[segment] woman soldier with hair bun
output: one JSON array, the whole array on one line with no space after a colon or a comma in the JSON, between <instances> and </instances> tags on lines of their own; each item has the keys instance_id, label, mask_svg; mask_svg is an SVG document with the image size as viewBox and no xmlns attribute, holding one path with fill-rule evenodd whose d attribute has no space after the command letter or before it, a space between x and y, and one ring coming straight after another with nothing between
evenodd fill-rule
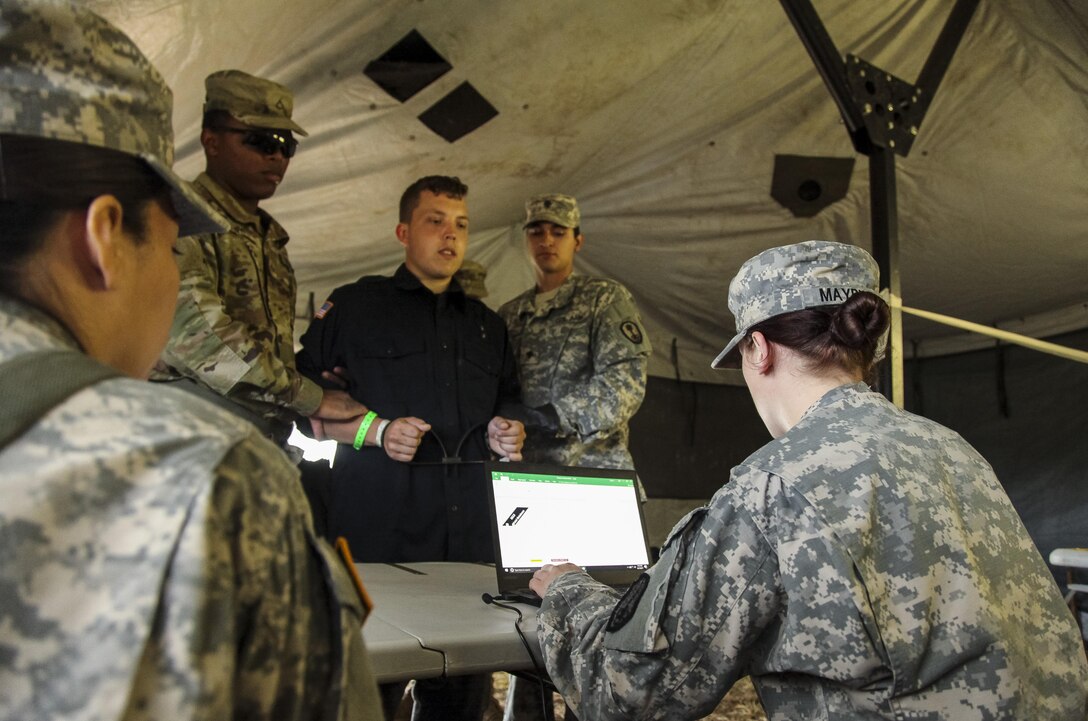
<instances>
[{"instance_id":1,"label":"woman soldier with hair bun","mask_svg":"<svg viewBox=\"0 0 1088 721\"><path fill-rule=\"evenodd\" d=\"M739 330L712 365L739 362L759 414L774 439L732 470L730 481L710 501L678 524L662 548L660 561L621 599L570 564L543 567L531 584L542 597L540 640L551 677L581 719L699 719L710 712L739 677L750 674L770 721L885 719L980 721L1037 719L1083 721L1088 697L1088 666L1076 626L1045 564L987 462L956 433L926 419L903 411L864 385L884 350L890 310L877 294L877 264L865 250L841 243L811 241L765 251L745 263L729 287L729 304Z\"/></svg>"}]
</instances>

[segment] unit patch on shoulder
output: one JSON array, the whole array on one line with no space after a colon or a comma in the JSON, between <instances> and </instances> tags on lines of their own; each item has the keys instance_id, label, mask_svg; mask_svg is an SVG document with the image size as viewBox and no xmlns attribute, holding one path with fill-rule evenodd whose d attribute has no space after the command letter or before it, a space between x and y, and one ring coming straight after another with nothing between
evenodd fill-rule
<instances>
[{"instance_id":1,"label":"unit patch on shoulder","mask_svg":"<svg viewBox=\"0 0 1088 721\"><path fill-rule=\"evenodd\" d=\"M636 322L628 320L623 322L620 327L622 333L630 342L636 345L642 343L643 337L642 331Z\"/></svg>"},{"instance_id":2,"label":"unit patch on shoulder","mask_svg":"<svg viewBox=\"0 0 1088 721\"><path fill-rule=\"evenodd\" d=\"M640 601L648 586L650 579L648 573L642 573L631 585L622 598L618 601L611 614L606 628L607 632L616 632L625 626L634 615Z\"/></svg>"},{"instance_id":3,"label":"unit patch on shoulder","mask_svg":"<svg viewBox=\"0 0 1088 721\"><path fill-rule=\"evenodd\" d=\"M315 313L314 316L317 319L323 319L325 316L333 306L333 302L327 300Z\"/></svg>"}]
</instances>

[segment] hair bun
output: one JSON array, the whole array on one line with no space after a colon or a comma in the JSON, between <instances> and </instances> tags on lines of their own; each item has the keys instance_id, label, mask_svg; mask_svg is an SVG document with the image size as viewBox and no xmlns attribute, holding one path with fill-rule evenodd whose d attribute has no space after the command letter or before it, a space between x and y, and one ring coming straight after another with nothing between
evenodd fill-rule
<instances>
[{"instance_id":1,"label":"hair bun","mask_svg":"<svg viewBox=\"0 0 1088 721\"><path fill-rule=\"evenodd\" d=\"M874 350L889 326L890 312L887 303L879 296L871 292L863 291L855 294L837 308L831 317L830 333L841 343L848 348L868 353Z\"/></svg>"}]
</instances>

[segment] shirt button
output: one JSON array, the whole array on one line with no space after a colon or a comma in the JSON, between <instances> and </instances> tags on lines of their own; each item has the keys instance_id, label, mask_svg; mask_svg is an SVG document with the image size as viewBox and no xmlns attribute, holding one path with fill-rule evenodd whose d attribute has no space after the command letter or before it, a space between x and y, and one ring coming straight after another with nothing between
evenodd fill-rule
<instances>
[{"instance_id":1,"label":"shirt button","mask_svg":"<svg viewBox=\"0 0 1088 721\"><path fill-rule=\"evenodd\" d=\"M457 505L452 505L451 507L451 511L456 512L460 509L459 508Z\"/></svg>"}]
</instances>

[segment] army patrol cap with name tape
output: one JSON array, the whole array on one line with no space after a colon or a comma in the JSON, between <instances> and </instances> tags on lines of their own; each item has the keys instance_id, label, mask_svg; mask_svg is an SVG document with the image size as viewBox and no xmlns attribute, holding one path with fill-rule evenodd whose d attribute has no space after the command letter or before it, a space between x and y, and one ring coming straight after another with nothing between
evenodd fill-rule
<instances>
[{"instance_id":1,"label":"army patrol cap with name tape","mask_svg":"<svg viewBox=\"0 0 1088 721\"><path fill-rule=\"evenodd\" d=\"M95 13L72 3L55 0L0 0L0 133L85 144L122 152L142 159L169 186L181 236L226 230L226 222L170 168L173 162L172 93L159 73L126 35ZM0 187L0 192L7 198L7 187Z\"/></svg>"},{"instance_id":2,"label":"army patrol cap with name tape","mask_svg":"<svg viewBox=\"0 0 1088 721\"><path fill-rule=\"evenodd\" d=\"M546 194L530 198L526 203L526 219L522 228L526 228L533 223L546 221L567 228L577 228L580 224L580 212L575 198L569 195L557 194Z\"/></svg>"},{"instance_id":3,"label":"army patrol cap with name tape","mask_svg":"<svg viewBox=\"0 0 1088 721\"><path fill-rule=\"evenodd\" d=\"M227 112L235 119L252 127L271 129L290 130L306 137L307 132L291 119L293 108L293 96L290 90L281 84L255 76L240 70L230 69L213 72L205 80L206 98L203 111L222 110Z\"/></svg>"},{"instance_id":4,"label":"army patrol cap with name tape","mask_svg":"<svg viewBox=\"0 0 1088 721\"><path fill-rule=\"evenodd\" d=\"M738 353L736 349L751 327L771 317L808 308L840 304L859 291L878 293L879 270L876 262L868 252L856 246L829 241L813 240L766 250L744 263L729 285L728 305L736 320L737 333L711 364L712 369L736 365Z\"/></svg>"}]
</instances>

